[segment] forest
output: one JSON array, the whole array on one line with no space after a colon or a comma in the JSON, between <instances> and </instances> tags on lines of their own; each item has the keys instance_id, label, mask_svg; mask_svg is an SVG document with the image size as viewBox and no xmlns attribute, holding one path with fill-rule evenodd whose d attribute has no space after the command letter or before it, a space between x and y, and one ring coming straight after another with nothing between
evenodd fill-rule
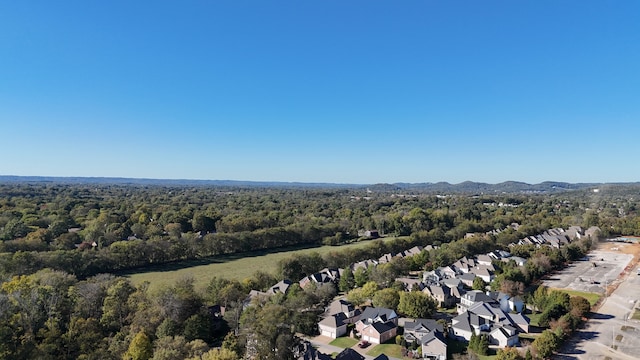
<instances>
[{"instance_id":1,"label":"forest","mask_svg":"<svg viewBox=\"0 0 640 360\"><path fill-rule=\"evenodd\" d=\"M637 203L639 188L635 185L601 185L598 192L587 189L547 194L524 193L490 194L429 194L415 190L309 187L305 188L99 184L0 183L0 358L13 359L123 359L178 359L189 358L234 359L246 350L247 333L256 334L254 350L266 358L290 358L294 333L314 333L318 312L340 289L329 286L296 288L284 296L243 312L242 303L250 290L264 290L283 278L298 279L326 267L341 267L353 262L416 246L437 245L440 249L372 271L361 282L389 283L401 272L444 266L460 257L500 248L524 236L537 234L549 228L574 226L600 226L603 236L640 234L640 217ZM282 260L276 273L259 272L239 282L213 276L205 291L197 291L189 278L151 293L145 285L135 287L126 279L115 275L119 271L185 260L252 251L335 245L331 255ZM375 230L384 236L395 236L399 239L387 242L362 238L363 230ZM370 245L359 250L341 251L339 245L356 241L371 241ZM221 304L227 309L222 321L212 309ZM521 227L488 234L491 230L502 229L513 223ZM573 255L565 253L544 255L560 257L552 263ZM467 233L486 234L464 239ZM274 328L285 323L287 328Z\"/></svg>"}]
</instances>

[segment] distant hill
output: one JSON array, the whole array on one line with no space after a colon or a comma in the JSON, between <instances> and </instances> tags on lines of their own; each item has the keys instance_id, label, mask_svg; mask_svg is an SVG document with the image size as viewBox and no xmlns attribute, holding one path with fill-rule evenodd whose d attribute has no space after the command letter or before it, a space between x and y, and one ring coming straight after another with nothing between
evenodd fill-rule
<instances>
[{"instance_id":1,"label":"distant hill","mask_svg":"<svg viewBox=\"0 0 640 360\"><path fill-rule=\"evenodd\" d=\"M514 181L508 181L497 184L467 181L457 184L451 184L447 182L427 183L359 184L314 183L292 182L273 182L251 181L221 180L142 179L137 178L99 177L59 177L37 176L0 176L0 183L47 183L70 184L104 184L133 185L186 186L213 186L236 187L268 187L291 188L328 188L361 189L366 188L374 192L414 192L439 194L454 193L477 194L522 193L556 193L565 191L586 189L606 185L638 185L638 183L619 183L613 184L591 183L572 183L548 181L537 184L530 184Z\"/></svg>"},{"instance_id":2,"label":"distant hill","mask_svg":"<svg viewBox=\"0 0 640 360\"><path fill-rule=\"evenodd\" d=\"M451 184L447 182L429 183L413 183L377 184L369 187L370 190L387 191L391 190L392 188L396 191L413 191L435 193L456 193L479 194L516 193L553 193L571 190L578 190L591 188L601 185L597 183L579 183L575 184L562 182L555 182L549 181L538 184L528 184L523 182L509 181L496 184L491 184L479 182L466 181L458 184Z\"/></svg>"},{"instance_id":3,"label":"distant hill","mask_svg":"<svg viewBox=\"0 0 640 360\"><path fill-rule=\"evenodd\" d=\"M321 188L346 188L361 187L366 185L325 183L282 182L243 181L229 180L200 180L178 179L158 179L136 178L104 177L62 177L40 176L24 176L0 175L0 183L46 183L69 184L106 184L129 185L149 185L172 186L214 186L237 187L271 187L294 188L310 187Z\"/></svg>"}]
</instances>

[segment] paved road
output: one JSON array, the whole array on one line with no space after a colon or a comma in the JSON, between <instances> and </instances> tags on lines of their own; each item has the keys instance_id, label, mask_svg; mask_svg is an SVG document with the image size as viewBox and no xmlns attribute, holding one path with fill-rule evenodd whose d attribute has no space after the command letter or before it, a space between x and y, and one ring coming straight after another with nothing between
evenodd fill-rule
<instances>
[{"instance_id":1,"label":"paved road","mask_svg":"<svg viewBox=\"0 0 640 360\"><path fill-rule=\"evenodd\" d=\"M640 297L640 279L634 268L621 282L617 288L604 302L600 308L589 321L584 329L577 332L573 337L563 348L557 359L581 359L585 360L606 359L640 359L640 321L630 319Z\"/></svg>"}]
</instances>

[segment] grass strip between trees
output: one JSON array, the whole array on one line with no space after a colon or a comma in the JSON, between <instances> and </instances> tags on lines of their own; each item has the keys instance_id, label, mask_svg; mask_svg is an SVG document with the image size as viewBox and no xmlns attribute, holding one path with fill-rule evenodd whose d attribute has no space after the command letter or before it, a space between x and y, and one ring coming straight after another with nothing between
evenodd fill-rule
<instances>
[{"instance_id":1,"label":"grass strip between trees","mask_svg":"<svg viewBox=\"0 0 640 360\"><path fill-rule=\"evenodd\" d=\"M149 282L151 291L165 285L171 285L181 278L188 277L193 277L196 289L205 289L212 277L240 280L249 278L258 270L272 273L276 270L278 261L285 259L297 254L309 254L315 252L321 255L335 251L341 251L351 248L362 248L369 245L371 241L361 241L345 245L337 246L322 246L303 249L297 248L286 251L271 252L267 251L260 251L242 254L236 254L224 255L211 258L210 263L202 264L202 260L184 261L179 267L174 264L165 264L127 273L123 275L131 280L133 284L138 285L146 281ZM398 238L392 237L382 238L383 241L391 241Z\"/></svg>"},{"instance_id":2,"label":"grass strip between trees","mask_svg":"<svg viewBox=\"0 0 640 360\"><path fill-rule=\"evenodd\" d=\"M583 297L588 300L591 306L592 306L598 302L598 300L603 296L601 295L596 293L584 292L575 290L563 289L554 288L550 288L550 290L553 290L563 292L568 294L571 296L579 296Z\"/></svg>"}]
</instances>

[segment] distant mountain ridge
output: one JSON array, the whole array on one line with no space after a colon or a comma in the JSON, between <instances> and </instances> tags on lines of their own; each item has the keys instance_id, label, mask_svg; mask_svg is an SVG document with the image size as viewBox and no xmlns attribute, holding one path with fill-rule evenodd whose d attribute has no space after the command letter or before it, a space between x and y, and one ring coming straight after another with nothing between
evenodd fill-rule
<instances>
[{"instance_id":1,"label":"distant mountain ridge","mask_svg":"<svg viewBox=\"0 0 640 360\"><path fill-rule=\"evenodd\" d=\"M186 186L216 186L239 187L268 187L291 188L366 188L372 191L383 192L411 191L433 193L461 193L474 194L517 193L551 193L592 188L605 184L602 183L572 183L548 181L537 184L531 184L514 181L508 181L496 184L491 184L480 182L467 181L457 184L451 184L447 182L427 183L358 184L320 183L261 181L213 180L160 179L108 177L72 177L0 175L0 183L47 183L70 184L100 184L133 185ZM639 183L617 183L616 185L630 185Z\"/></svg>"},{"instance_id":2,"label":"distant mountain ridge","mask_svg":"<svg viewBox=\"0 0 640 360\"><path fill-rule=\"evenodd\" d=\"M179 179L161 179L139 178L103 177L66 177L44 176L28 176L0 175L0 183L21 183L25 182L38 183L82 184L106 184L129 185L150 185L173 186L244 186L267 187L310 187L333 188L344 188L361 187L366 185L327 183L282 182L227 180L201 180Z\"/></svg>"},{"instance_id":3,"label":"distant mountain ridge","mask_svg":"<svg viewBox=\"0 0 640 360\"><path fill-rule=\"evenodd\" d=\"M522 182L512 181L508 181L496 184L491 184L479 182L466 181L458 184L451 184L447 182L429 183L398 183L390 185L395 186L396 190L433 192L434 193L518 193L549 193L592 188L603 184L600 183L572 183L547 181L537 184L530 184ZM376 189L389 191L389 184L377 184L369 188L372 190Z\"/></svg>"}]
</instances>

